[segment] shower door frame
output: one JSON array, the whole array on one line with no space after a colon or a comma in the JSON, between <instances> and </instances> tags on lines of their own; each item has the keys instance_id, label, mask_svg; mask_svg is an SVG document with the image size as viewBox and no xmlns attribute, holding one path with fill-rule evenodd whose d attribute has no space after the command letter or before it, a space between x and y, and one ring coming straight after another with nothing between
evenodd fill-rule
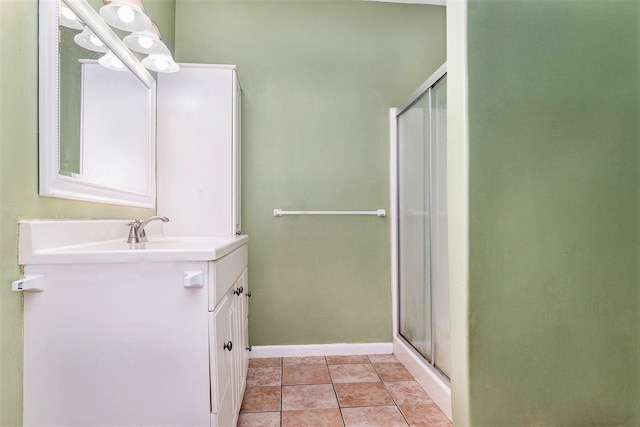
<instances>
[{"instance_id":1,"label":"shower door frame","mask_svg":"<svg viewBox=\"0 0 640 427\"><path fill-rule=\"evenodd\" d=\"M400 115L411 107L424 95L428 93L435 84L447 75L447 66L446 62L435 71L400 107L390 109L390 161L391 233L392 290L393 342L394 352L447 416L451 419L452 415L451 402L451 387L450 380L435 367L435 353L432 353L432 362L428 360L421 354L400 334L400 330L399 259L399 171L398 163L399 159L398 146L399 141L398 124L398 119ZM435 337L433 333L434 323L432 322L431 340L432 350L435 343Z\"/></svg>"}]
</instances>

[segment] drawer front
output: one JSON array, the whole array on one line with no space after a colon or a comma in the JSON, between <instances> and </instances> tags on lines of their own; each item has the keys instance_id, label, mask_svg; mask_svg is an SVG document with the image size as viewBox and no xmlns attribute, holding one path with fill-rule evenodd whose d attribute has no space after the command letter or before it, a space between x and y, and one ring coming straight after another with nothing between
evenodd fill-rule
<instances>
[{"instance_id":1,"label":"drawer front","mask_svg":"<svg viewBox=\"0 0 640 427\"><path fill-rule=\"evenodd\" d=\"M245 244L219 260L210 263L210 274L209 311L212 311L242 273L248 264L248 245Z\"/></svg>"}]
</instances>

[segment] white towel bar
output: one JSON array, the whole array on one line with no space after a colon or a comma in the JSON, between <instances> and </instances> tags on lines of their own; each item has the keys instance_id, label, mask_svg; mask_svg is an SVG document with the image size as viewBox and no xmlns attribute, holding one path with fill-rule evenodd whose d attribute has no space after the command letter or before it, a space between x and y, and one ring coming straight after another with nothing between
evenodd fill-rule
<instances>
[{"instance_id":1,"label":"white towel bar","mask_svg":"<svg viewBox=\"0 0 640 427\"><path fill-rule=\"evenodd\" d=\"M366 215L382 217L386 216L386 209L379 209L375 211L284 211L281 209L273 209L273 217L280 217L284 215Z\"/></svg>"}]
</instances>

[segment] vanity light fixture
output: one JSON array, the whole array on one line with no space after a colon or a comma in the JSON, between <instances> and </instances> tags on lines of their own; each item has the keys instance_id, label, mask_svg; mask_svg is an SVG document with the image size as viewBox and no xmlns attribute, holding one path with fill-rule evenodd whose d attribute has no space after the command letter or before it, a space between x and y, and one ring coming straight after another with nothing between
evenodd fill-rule
<instances>
[{"instance_id":1,"label":"vanity light fixture","mask_svg":"<svg viewBox=\"0 0 640 427\"><path fill-rule=\"evenodd\" d=\"M150 27L146 29L134 32L123 39L124 44L132 50L140 53L149 54L160 54L165 53L168 49L161 39L159 31L156 25L152 22Z\"/></svg>"},{"instance_id":2,"label":"vanity light fixture","mask_svg":"<svg viewBox=\"0 0 640 427\"><path fill-rule=\"evenodd\" d=\"M59 24L72 29L80 30L84 28L84 25L80 19L76 15L72 10L62 3L59 3Z\"/></svg>"},{"instance_id":3,"label":"vanity light fixture","mask_svg":"<svg viewBox=\"0 0 640 427\"><path fill-rule=\"evenodd\" d=\"M119 58L114 55L109 49L106 54L98 59L98 63L106 68L116 71L126 71L127 69Z\"/></svg>"},{"instance_id":4,"label":"vanity light fixture","mask_svg":"<svg viewBox=\"0 0 640 427\"><path fill-rule=\"evenodd\" d=\"M151 54L149 55L141 61L144 66L149 69L157 72L164 73L173 73L179 71L180 68L176 62L172 58L170 53L167 49L164 53L158 54Z\"/></svg>"},{"instance_id":5,"label":"vanity light fixture","mask_svg":"<svg viewBox=\"0 0 640 427\"><path fill-rule=\"evenodd\" d=\"M99 38L88 28L86 26L82 32L74 36L75 43L84 48L92 51L105 53L107 52L107 48L100 38Z\"/></svg>"},{"instance_id":6,"label":"vanity light fixture","mask_svg":"<svg viewBox=\"0 0 640 427\"><path fill-rule=\"evenodd\" d=\"M122 39L126 48L149 56L139 61L143 66L151 70L162 73L170 73L177 72L180 68L173 59L171 53L162 40L160 33L155 23L147 16L141 0L104 0L106 4L100 9L99 14L103 21L116 28L127 31L133 32ZM73 39L80 46L89 50L107 53L97 61L107 68L119 71L125 71L126 69L122 61L107 48L104 43L92 30L85 26L72 10L64 4L64 0L59 0L59 20L60 24L73 29L84 30ZM127 52L132 56L131 52Z\"/></svg>"},{"instance_id":7,"label":"vanity light fixture","mask_svg":"<svg viewBox=\"0 0 640 427\"><path fill-rule=\"evenodd\" d=\"M151 20L146 14L143 6L141 0L113 0L101 7L99 14L108 24L116 28L127 31L139 31L151 27Z\"/></svg>"}]
</instances>

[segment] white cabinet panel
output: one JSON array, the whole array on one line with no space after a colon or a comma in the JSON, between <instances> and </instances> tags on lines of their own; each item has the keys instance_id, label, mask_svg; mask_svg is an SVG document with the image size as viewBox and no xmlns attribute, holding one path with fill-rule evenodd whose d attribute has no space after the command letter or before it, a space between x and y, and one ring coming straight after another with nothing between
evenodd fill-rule
<instances>
[{"instance_id":1,"label":"white cabinet panel","mask_svg":"<svg viewBox=\"0 0 640 427\"><path fill-rule=\"evenodd\" d=\"M234 97L233 100L233 156L233 216L235 223L235 230L236 234L241 234L241 91L239 81L235 72L233 78Z\"/></svg>"},{"instance_id":2,"label":"white cabinet panel","mask_svg":"<svg viewBox=\"0 0 640 427\"><path fill-rule=\"evenodd\" d=\"M26 272L44 274L47 288L41 293L24 293L24 425L164 425L201 426L209 423L208 317L206 288L184 288L182 273L186 270L206 270L206 262L194 263L131 263L109 264L43 265L26 266Z\"/></svg>"},{"instance_id":3,"label":"white cabinet panel","mask_svg":"<svg viewBox=\"0 0 640 427\"><path fill-rule=\"evenodd\" d=\"M248 371L250 346L249 340L248 329L249 299L251 295L249 288L248 269L245 270L243 274L244 284L244 292L240 300L241 302L241 309L239 317L240 321L240 327L242 331L242 345L243 351L241 357L241 376L238 382L243 385L242 389L240 391L240 396L244 395L244 387L246 383L245 379Z\"/></svg>"},{"instance_id":4,"label":"white cabinet panel","mask_svg":"<svg viewBox=\"0 0 640 427\"><path fill-rule=\"evenodd\" d=\"M215 310L210 316L211 320L210 326L212 347L210 352L211 358L211 369L213 377L211 395L211 407L213 413L217 413L220 409L221 403L227 394L231 395L231 384L232 374L231 370L232 362L233 338L232 333L233 302L226 294Z\"/></svg>"},{"instance_id":5,"label":"white cabinet panel","mask_svg":"<svg viewBox=\"0 0 640 427\"><path fill-rule=\"evenodd\" d=\"M157 211L172 220L164 226L165 234L173 236L209 236L220 237L233 235L239 232L240 210L240 88L234 67L202 64L181 64L180 73L158 75L157 137Z\"/></svg>"}]
</instances>

